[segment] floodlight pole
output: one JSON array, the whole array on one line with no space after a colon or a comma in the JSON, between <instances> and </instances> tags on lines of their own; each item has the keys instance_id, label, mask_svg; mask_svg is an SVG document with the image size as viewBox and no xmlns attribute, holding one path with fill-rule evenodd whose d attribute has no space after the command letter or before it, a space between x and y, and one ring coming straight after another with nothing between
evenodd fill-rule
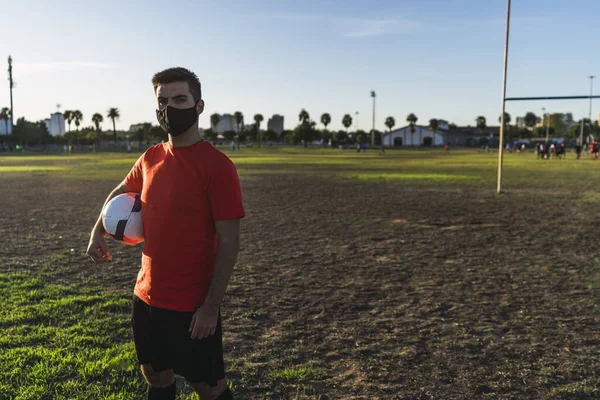
<instances>
[{"instance_id":1,"label":"floodlight pole","mask_svg":"<svg viewBox=\"0 0 600 400\"><path fill-rule=\"evenodd\" d=\"M372 125L371 140L371 144L374 148L375 144L375 103L376 95L375 91L371 91L371 96L373 99L373 116Z\"/></svg>"},{"instance_id":2,"label":"floodlight pole","mask_svg":"<svg viewBox=\"0 0 600 400\"><path fill-rule=\"evenodd\" d=\"M13 94L14 82L12 76L12 58L9 54L8 61L8 71L9 77L10 99L10 108L11 128L11 132L14 132L15 117L13 105Z\"/></svg>"},{"instance_id":3,"label":"floodlight pole","mask_svg":"<svg viewBox=\"0 0 600 400\"><path fill-rule=\"evenodd\" d=\"M551 114L547 113L547 121L548 119L546 126L546 144L549 140L549 133L550 115Z\"/></svg>"},{"instance_id":4,"label":"floodlight pole","mask_svg":"<svg viewBox=\"0 0 600 400\"><path fill-rule=\"evenodd\" d=\"M502 174L503 156L503 141L505 121L505 108L506 96L507 74L508 59L509 37L510 18L511 0L507 0L506 29L505 41L504 58L503 84L502 93L502 103L501 122L499 140L498 170L497 189L497 194L501 193Z\"/></svg>"},{"instance_id":5,"label":"floodlight pole","mask_svg":"<svg viewBox=\"0 0 600 400\"><path fill-rule=\"evenodd\" d=\"M596 77L594 76L589 76L590 80L590 98L589 113L589 117L590 123L591 125L592 111L592 107L593 89L593 79Z\"/></svg>"}]
</instances>

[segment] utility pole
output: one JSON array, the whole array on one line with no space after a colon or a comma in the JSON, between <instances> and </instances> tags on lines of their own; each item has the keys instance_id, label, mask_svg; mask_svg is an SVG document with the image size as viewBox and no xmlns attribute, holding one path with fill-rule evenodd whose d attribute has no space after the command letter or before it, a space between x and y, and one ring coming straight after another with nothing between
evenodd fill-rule
<instances>
[{"instance_id":1,"label":"utility pole","mask_svg":"<svg viewBox=\"0 0 600 400\"><path fill-rule=\"evenodd\" d=\"M13 105L13 95L12 90L13 92L14 83L12 77L12 58L9 54L8 61L9 84L10 92L10 105L11 127L11 132L14 132L14 127L15 117Z\"/></svg>"},{"instance_id":2,"label":"utility pole","mask_svg":"<svg viewBox=\"0 0 600 400\"><path fill-rule=\"evenodd\" d=\"M374 148L375 144L375 103L376 95L375 91L371 91L371 96L373 99L373 117L372 124L371 139L371 143Z\"/></svg>"},{"instance_id":3,"label":"utility pole","mask_svg":"<svg viewBox=\"0 0 600 400\"><path fill-rule=\"evenodd\" d=\"M589 76L590 80L590 87L589 108L589 114L590 126L591 124L592 106L593 86L593 80L596 76ZM581 122L580 133L579 142L582 146L583 144L584 121L582 117L582 124Z\"/></svg>"},{"instance_id":4,"label":"utility pole","mask_svg":"<svg viewBox=\"0 0 600 400\"><path fill-rule=\"evenodd\" d=\"M544 113L544 122L546 126L546 138L545 142L547 143L549 139L549 128L550 120L549 122L550 117L550 113L545 113L546 109L547 108L542 108L542 110Z\"/></svg>"},{"instance_id":5,"label":"utility pole","mask_svg":"<svg viewBox=\"0 0 600 400\"><path fill-rule=\"evenodd\" d=\"M596 77L594 76L589 76L590 80L590 98L589 113L589 117L590 123L591 125L592 111L592 105L593 87L593 79Z\"/></svg>"}]
</instances>

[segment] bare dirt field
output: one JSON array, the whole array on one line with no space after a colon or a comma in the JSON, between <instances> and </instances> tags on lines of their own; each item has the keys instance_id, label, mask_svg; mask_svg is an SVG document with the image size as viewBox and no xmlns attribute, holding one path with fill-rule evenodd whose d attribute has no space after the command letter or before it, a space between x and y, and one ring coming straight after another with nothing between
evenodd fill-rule
<instances>
[{"instance_id":1,"label":"bare dirt field","mask_svg":"<svg viewBox=\"0 0 600 400\"><path fill-rule=\"evenodd\" d=\"M238 399L600 399L600 307L600 267L595 204L582 202L582 195L555 188L517 188L497 197L489 187L346 180L298 174L242 175L242 184L247 215L243 221L241 254L222 308L227 369ZM63 178L40 174L25 178L5 176L0 181L1 273L22 272L50 277L55 282L92 286L127 296L133 290L142 247L127 247L111 242L112 262L95 266L84 254L91 227L115 181Z\"/></svg>"}]
</instances>

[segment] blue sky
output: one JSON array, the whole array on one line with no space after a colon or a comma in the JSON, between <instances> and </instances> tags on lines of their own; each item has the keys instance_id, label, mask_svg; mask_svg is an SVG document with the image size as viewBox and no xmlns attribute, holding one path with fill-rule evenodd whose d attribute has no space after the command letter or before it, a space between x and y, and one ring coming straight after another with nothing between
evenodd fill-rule
<instances>
[{"instance_id":1,"label":"blue sky","mask_svg":"<svg viewBox=\"0 0 600 400\"><path fill-rule=\"evenodd\" d=\"M59 102L63 109L81 109L87 126L93 113L117 106L122 115L116 129L126 129L133 123L148 121L155 123L155 102L150 80L154 72L172 66L184 66L196 71L202 82L206 107L200 126L209 127L209 114L242 111L249 121L255 113L284 115L287 129L293 128L303 107L317 122L324 111L331 113L335 130L340 128L343 114L359 112L358 128L370 129L372 116L371 89L377 92L376 128L383 129L386 116L395 116L398 126L404 124L407 114L413 112L424 125L432 118L443 118L460 125L473 124L477 115L485 115L489 124L496 123L500 113L505 11L505 0L378 0L363 1L289 0L152 1L20 1L0 0L2 15L0 26L0 59L5 71L7 55L14 57L15 115L32 120L47 118ZM513 0L509 65L508 96L581 95L589 94L589 75L596 75L594 94L600 94L600 0ZM588 114L588 101L554 102L509 103L507 110L514 118L530 110L540 115L542 106L551 111L571 111L576 119ZM0 83L0 106L9 106L8 82ZM600 100L596 100L593 113L595 120L600 110Z\"/></svg>"}]
</instances>

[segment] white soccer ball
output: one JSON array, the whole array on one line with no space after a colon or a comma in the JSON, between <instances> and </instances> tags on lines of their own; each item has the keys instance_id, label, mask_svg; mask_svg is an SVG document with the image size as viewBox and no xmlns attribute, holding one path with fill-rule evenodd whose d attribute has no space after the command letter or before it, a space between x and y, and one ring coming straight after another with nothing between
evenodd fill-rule
<instances>
[{"instance_id":1,"label":"white soccer ball","mask_svg":"<svg viewBox=\"0 0 600 400\"><path fill-rule=\"evenodd\" d=\"M142 204L140 194L132 193L125 193L115 197L108 202L102 212L102 221L106 232L114 239L123 243L130 245L138 244L144 241L142 219Z\"/></svg>"}]
</instances>

